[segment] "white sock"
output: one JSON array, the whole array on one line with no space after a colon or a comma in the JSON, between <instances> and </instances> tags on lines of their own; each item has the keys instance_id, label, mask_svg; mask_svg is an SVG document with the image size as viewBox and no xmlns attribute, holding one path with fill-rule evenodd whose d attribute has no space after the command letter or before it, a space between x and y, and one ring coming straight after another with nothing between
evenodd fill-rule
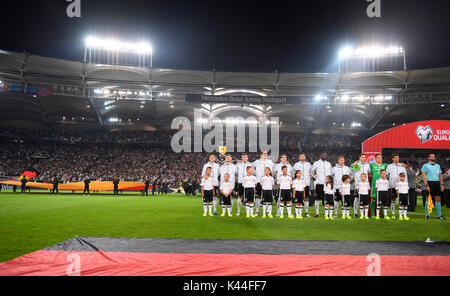
<instances>
[{"instance_id":1,"label":"white sock","mask_svg":"<svg viewBox=\"0 0 450 296\"><path fill-rule=\"evenodd\" d=\"M315 211L316 215L319 215L320 200L316 200L315 203Z\"/></svg>"},{"instance_id":2,"label":"white sock","mask_svg":"<svg viewBox=\"0 0 450 296\"><path fill-rule=\"evenodd\" d=\"M367 206L366 205L364 210L365 214L365 217L369 217L368 216L369 207Z\"/></svg>"},{"instance_id":3,"label":"white sock","mask_svg":"<svg viewBox=\"0 0 450 296\"><path fill-rule=\"evenodd\" d=\"M309 201L305 201L304 203L305 209L305 214L308 214L309 206Z\"/></svg>"},{"instance_id":4,"label":"white sock","mask_svg":"<svg viewBox=\"0 0 450 296\"><path fill-rule=\"evenodd\" d=\"M261 204L261 200L260 198L256 198L255 203L256 213L259 213L259 209Z\"/></svg>"},{"instance_id":5,"label":"white sock","mask_svg":"<svg viewBox=\"0 0 450 296\"><path fill-rule=\"evenodd\" d=\"M269 215L272 215L272 205L270 202L267 207L268 207L268 211L267 209Z\"/></svg>"},{"instance_id":6,"label":"white sock","mask_svg":"<svg viewBox=\"0 0 450 296\"><path fill-rule=\"evenodd\" d=\"M263 203L263 207L262 205L263 209L263 215L266 215L267 211L267 207L266 203Z\"/></svg>"},{"instance_id":7,"label":"white sock","mask_svg":"<svg viewBox=\"0 0 450 296\"><path fill-rule=\"evenodd\" d=\"M380 217L380 209L381 211L380 207L377 207L376 212L377 217Z\"/></svg>"},{"instance_id":8,"label":"white sock","mask_svg":"<svg viewBox=\"0 0 450 296\"><path fill-rule=\"evenodd\" d=\"M392 216L396 215L395 214L395 202L391 202L391 206Z\"/></svg>"},{"instance_id":9,"label":"white sock","mask_svg":"<svg viewBox=\"0 0 450 296\"><path fill-rule=\"evenodd\" d=\"M212 214L213 212L212 213L213 205L212 207L211 203L208 204L209 212L210 213Z\"/></svg>"},{"instance_id":10,"label":"white sock","mask_svg":"<svg viewBox=\"0 0 450 296\"><path fill-rule=\"evenodd\" d=\"M289 205L287 205L287 208L288 216L291 216L292 214L292 207L289 203Z\"/></svg>"},{"instance_id":11,"label":"white sock","mask_svg":"<svg viewBox=\"0 0 450 296\"><path fill-rule=\"evenodd\" d=\"M206 213L207 215L208 211L208 204L206 203L203 204L204 209L204 213Z\"/></svg>"},{"instance_id":12,"label":"white sock","mask_svg":"<svg viewBox=\"0 0 450 296\"><path fill-rule=\"evenodd\" d=\"M228 206L228 214L231 215L232 211L232 206Z\"/></svg>"},{"instance_id":13,"label":"white sock","mask_svg":"<svg viewBox=\"0 0 450 296\"><path fill-rule=\"evenodd\" d=\"M250 207L250 215L253 215L254 213L254 204L251 204Z\"/></svg>"},{"instance_id":14,"label":"white sock","mask_svg":"<svg viewBox=\"0 0 450 296\"><path fill-rule=\"evenodd\" d=\"M407 209L409 208L405 207L404 206L403 215L405 217L407 217Z\"/></svg>"},{"instance_id":15,"label":"white sock","mask_svg":"<svg viewBox=\"0 0 450 296\"><path fill-rule=\"evenodd\" d=\"M217 197L213 197L213 206L214 212L217 212Z\"/></svg>"},{"instance_id":16,"label":"white sock","mask_svg":"<svg viewBox=\"0 0 450 296\"><path fill-rule=\"evenodd\" d=\"M360 210L360 216L363 217L364 217L364 209L365 211L364 207L361 207ZM356 213L356 210L355 211Z\"/></svg>"},{"instance_id":17,"label":"white sock","mask_svg":"<svg viewBox=\"0 0 450 296\"><path fill-rule=\"evenodd\" d=\"M384 207L384 215L385 217L388 216L388 211L387 207Z\"/></svg>"},{"instance_id":18,"label":"white sock","mask_svg":"<svg viewBox=\"0 0 450 296\"><path fill-rule=\"evenodd\" d=\"M280 215L284 215L284 205L280 204L280 206L278 210L278 214Z\"/></svg>"},{"instance_id":19,"label":"white sock","mask_svg":"<svg viewBox=\"0 0 450 296\"><path fill-rule=\"evenodd\" d=\"M245 207L246 209L246 214L249 215L250 213L250 208L248 204L247 203Z\"/></svg>"},{"instance_id":20,"label":"white sock","mask_svg":"<svg viewBox=\"0 0 450 296\"><path fill-rule=\"evenodd\" d=\"M299 208L299 215L302 216L302 212L303 208L301 205Z\"/></svg>"},{"instance_id":21,"label":"white sock","mask_svg":"<svg viewBox=\"0 0 450 296\"><path fill-rule=\"evenodd\" d=\"M360 198L358 197L354 199L354 212L355 216L357 214L360 202Z\"/></svg>"},{"instance_id":22,"label":"white sock","mask_svg":"<svg viewBox=\"0 0 450 296\"><path fill-rule=\"evenodd\" d=\"M329 211L329 209L327 206L325 209L325 217L328 217L329 213L328 215Z\"/></svg>"},{"instance_id":23,"label":"white sock","mask_svg":"<svg viewBox=\"0 0 450 296\"><path fill-rule=\"evenodd\" d=\"M240 213L241 208L242 204L242 199L240 198L238 198L237 203L237 213Z\"/></svg>"},{"instance_id":24,"label":"white sock","mask_svg":"<svg viewBox=\"0 0 450 296\"><path fill-rule=\"evenodd\" d=\"M333 209L335 208L331 207L329 209L329 217L332 217L333 215Z\"/></svg>"}]
</instances>

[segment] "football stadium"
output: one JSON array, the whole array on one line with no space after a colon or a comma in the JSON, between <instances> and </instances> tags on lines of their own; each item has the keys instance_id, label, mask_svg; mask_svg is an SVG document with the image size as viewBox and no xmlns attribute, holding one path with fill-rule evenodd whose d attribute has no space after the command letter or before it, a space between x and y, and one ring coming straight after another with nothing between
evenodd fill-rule
<instances>
[{"instance_id":1,"label":"football stadium","mask_svg":"<svg viewBox=\"0 0 450 296\"><path fill-rule=\"evenodd\" d=\"M410 69L407 64L407 49L400 44L346 46L336 52L336 69L324 73L280 71L254 72L165 68L154 62L153 49L149 43L92 34L84 37L80 60L0 49L0 276L296 276L450 276L450 179L450 66Z\"/></svg>"}]
</instances>

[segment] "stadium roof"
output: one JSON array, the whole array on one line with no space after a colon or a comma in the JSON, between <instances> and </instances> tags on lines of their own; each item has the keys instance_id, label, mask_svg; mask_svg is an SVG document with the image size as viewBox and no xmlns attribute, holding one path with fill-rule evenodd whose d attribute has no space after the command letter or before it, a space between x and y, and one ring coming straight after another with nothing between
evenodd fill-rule
<instances>
[{"instance_id":1,"label":"stadium roof","mask_svg":"<svg viewBox=\"0 0 450 296\"><path fill-rule=\"evenodd\" d=\"M192 118L194 108L208 109L218 117L237 116L278 116L286 127L298 128L297 122L303 128L326 128L338 126L348 128L353 123L361 123L362 129L379 129L423 119L450 119L450 82L450 68L441 68L405 71L330 73L248 73L184 70L94 64L50 58L14 52L0 51L0 79L4 85L0 98L0 121L25 119L48 124L59 122L81 122L120 125L116 122L108 122L110 118L121 119L121 125L168 125L176 115ZM186 94L208 95L255 96L301 96L309 99L298 105L246 106L214 105L206 106L200 102L189 102L185 100ZM394 100L381 104L363 103L355 104L314 101L317 95L332 98L344 97L392 96ZM44 92L31 100L26 88L31 86L49 90L52 96ZM24 86L24 90L12 92L8 88L12 85ZM124 96L115 95L122 90ZM102 90L109 90L106 95Z\"/></svg>"}]
</instances>

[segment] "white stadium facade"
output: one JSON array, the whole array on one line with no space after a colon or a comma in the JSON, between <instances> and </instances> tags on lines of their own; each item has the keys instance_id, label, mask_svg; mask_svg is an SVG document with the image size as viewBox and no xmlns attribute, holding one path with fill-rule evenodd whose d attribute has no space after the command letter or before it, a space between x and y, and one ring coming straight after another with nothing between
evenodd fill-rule
<instances>
[{"instance_id":1,"label":"white stadium facade","mask_svg":"<svg viewBox=\"0 0 450 296\"><path fill-rule=\"evenodd\" d=\"M450 68L440 68L402 71L324 73L250 73L165 69L154 67L138 67L98 64L65 60L14 52L0 51L0 126L54 127L59 126L66 128L76 127L127 128L150 130L168 129L173 118L184 116L193 119L195 109L201 108L205 115L221 118L238 117L280 117L282 131L353 133L365 130L374 132L387 129L396 125L423 120L450 120ZM258 104L236 103L235 99L244 100L258 98L270 103Z\"/></svg>"}]
</instances>

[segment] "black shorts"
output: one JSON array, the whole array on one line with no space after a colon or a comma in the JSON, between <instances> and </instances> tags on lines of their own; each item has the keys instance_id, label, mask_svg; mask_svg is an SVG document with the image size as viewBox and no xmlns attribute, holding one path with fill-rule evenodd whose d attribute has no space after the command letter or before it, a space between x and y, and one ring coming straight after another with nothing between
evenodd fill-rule
<instances>
[{"instance_id":1,"label":"black shorts","mask_svg":"<svg viewBox=\"0 0 450 296\"><path fill-rule=\"evenodd\" d=\"M360 205L363 206L368 206L369 204L369 197L368 193L367 195L363 195L361 194L359 195L360 201Z\"/></svg>"},{"instance_id":2,"label":"black shorts","mask_svg":"<svg viewBox=\"0 0 450 296\"><path fill-rule=\"evenodd\" d=\"M254 202L255 196L255 188L244 188L244 197L246 202Z\"/></svg>"},{"instance_id":3,"label":"black shorts","mask_svg":"<svg viewBox=\"0 0 450 296\"><path fill-rule=\"evenodd\" d=\"M213 190L204 190L203 202L205 203L209 203L213 201Z\"/></svg>"},{"instance_id":4,"label":"black shorts","mask_svg":"<svg viewBox=\"0 0 450 296\"><path fill-rule=\"evenodd\" d=\"M343 205L344 207L348 207L353 206L353 202L354 200L351 195L344 195L343 198Z\"/></svg>"},{"instance_id":5,"label":"black shorts","mask_svg":"<svg viewBox=\"0 0 450 296\"><path fill-rule=\"evenodd\" d=\"M386 207L390 205L391 201L391 199L388 191L378 191L377 196L378 205L386 206Z\"/></svg>"},{"instance_id":6,"label":"black shorts","mask_svg":"<svg viewBox=\"0 0 450 296\"><path fill-rule=\"evenodd\" d=\"M304 190L305 192L305 199L309 199L310 195L310 187L308 186L306 186Z\"/></svg>"},{"instance_id":7,"label":"black shorts","mask_svg":"<svg viewBox=\"0 0 450 296\"><path fill-rule=\"evenodd\" d=\"M399 194L399 205L402 206L408 206L409 202L409 194Z\"/></svg>"},{"instance_id":8,"label":"black shorts","mask_svg":"<svg viewBox=\"0 0 450 296\"><path fill-rule=\"evenodd\" d=\"M292 201L292 197L291 195L292 191L289 189L284 189L286 190L281 190L280 193L280 201L283 202L290 202Z\"/></svg>"},{"instance_id":9,"label":"black shorts","mask_svg":"<svg viewBox=\"0 0 450 296\"><path fill-rule=\"evenodd\" d=\"M299 204L303 204L304 196L304 192L302 191L295 191L294 202L294 203Z\"/></svg>"},{"instance_id":10,"label":"black shorts","mask_svg":"<svg viewBox=\"0 0 450 296\"><path fill-rule=\"evenodd\" d=\"M243 183L239 183L237 187L237 192L239 197L242 197L244 193L244 188L242 184Z\"/></svg>"},{"instance_id":11,"label":"black shorts","mask_svg":"<svg viewBox=\"0 0 450 296\"><path fill-rule=\"evenodd\" d=\"M227 197L223 196L222 198L223 202L223 205L226 206L231 206L231 194Z\"/></svg>"},{"instance_id":12,"label":"black shorts","mask_svg":"<svg viewBox=\"0 0 450 296\"><path fill-rule=\"evenodd\" d=\"M317 184L316 187L316 199L321 200L323 200L324 196L324 185L322 184Z\"/></svg>"},{"instance_id":13,"label":"black shorts","mask_svg":"<svg viewBox=\"0 0 450 296\"><path fill-rule=\"evenodd\" d=\"M436 196L442 196L440 182L438 181L428 181L428 184L430 188L430 191L429 193L432 197L433 199L433 201Z\"/></svg>"},{"instance_id":14,"label":"black shorts","mask_svg":"<svg viewBox=\"0 0 450 296\"><path fill-rule=\"evenodd\" d=\"M262 190L262 202L265 203L272 203L273 201L273 190Z\"/></svg>"},{"instance_id":15,"label":"black shorts","mask_svg":"<svg viewBox=\"0 0 450 296\"><path fill-rule=\"evenodd\" d=\"M389 194L390 198L394 200L398 197L397 194L396 189L394 188L390 188L389 190Z\"/></svg>"},{"instance_id":16,"label":"black shorts","mask_svg":"<svg viewBox=\"0 0 450 296\"><path fill-rule=\"evenodd\" d=\"M262 192L262 187L260 183L257 183L256 188L256 195L261 196Z\"/></svg>"},{"instance_id":17,"label":"black shorts","mask_svg":"<svg viewBox=\"0 0 450 296\"><path fill-rule=\"evenodd\" d=\"M328 205L334 206L334 195L332 194L325 194L325 204Z\"/></svg>"}]
</instances>

